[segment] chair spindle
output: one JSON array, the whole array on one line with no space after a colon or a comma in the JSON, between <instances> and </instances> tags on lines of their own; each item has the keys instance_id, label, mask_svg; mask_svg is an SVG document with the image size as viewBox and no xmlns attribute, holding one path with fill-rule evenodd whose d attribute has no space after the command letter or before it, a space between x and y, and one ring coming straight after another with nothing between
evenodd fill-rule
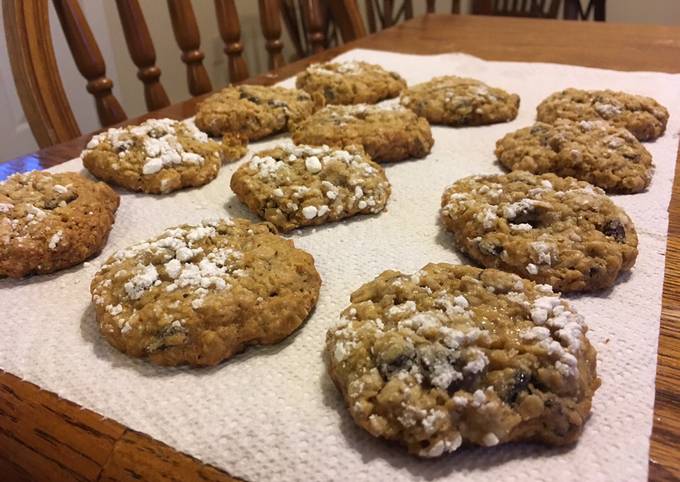
<instances>
[{"instance_id":1,"label":"chair spindle","mask_svg":"<svg viewBox=\"0 0 680 482\"><path fill-rule=\"evenodd\" d=\"M239 17L233 0L215 0L215 7L220 35L224 44L224 51L228 59L229 82L238 82L243 80L249 76L248 68L242 55L244 47L241 41L241 31Z\"/></svg>"},{"instance_id":2,"label":"chair spindle","mask_svg":"<svg viewBox=\"0 0 680 482\"><path fill-rule=\"evenodd\" d=\"M156 54L143 13L137 0L115 0L129 52L134 63L138 68L137 76L143 83L146 106L149 111L157 110L170 105L168 96L159 79L161 74L160 68L156 64Z\"/></svg>"},{"instance_id":3,"label":"chair spindle","mask_svg":"<svg viewBox=\"0 0 680 482\"><path fill-rule=\"evenodd\" d=\"M284 59L282 54L283 44L280 39L281 35L280 8L279 0L259 0L260 16L262 31L265 38L265 47L269 54L269 69L275 69L284 65Z\"/></svg>"},{"instance_id":4,"label":"chair spindle","mask_svg":"<svg viewBox=\"0 0 680 482\"><path fill-rule=\"evenodd\" d=\"M167 0L170 13L171 21L173 30L177 43L182 51L181 59L186 65L189 91L194 97L212 91L212 86L207 71L202 63L204 55L200 48L200 35L194 11L190 0Z\"/></svg>"},{"instance_id":5,"label":"chair spindle","mask_svg":"<svg viewBox=\"0 0 680 482\"><path fill-rule=\"evenodd\" d=\"M309 31L308 40L311 45L311 53L317 53L324 50L326 45L326 36L325 32L326 20L326 13L319 0L301 0L301 6L305 22Z\"/></svg>"},{"instance_id":6,"label":"chair spindle","mask_svg":"<svg viewBox=\"0 0 680 482\"><path fill-rule=\"evenodd\" d=\"M106 76L105 63L95 39L77 0L54 0L54 6L63 29L67 42L72 53L78 70L87 80L87 89L95 98L97 111L102 125L107 126L121 122L127 118L121 106L112 93L113 81Z\"/></svg>"}]
</instances>

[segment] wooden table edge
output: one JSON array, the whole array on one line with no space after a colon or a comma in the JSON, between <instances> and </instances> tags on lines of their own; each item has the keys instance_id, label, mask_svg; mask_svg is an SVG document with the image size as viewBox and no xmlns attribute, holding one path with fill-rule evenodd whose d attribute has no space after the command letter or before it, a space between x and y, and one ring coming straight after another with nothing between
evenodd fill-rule
<instances>
[{"instance_id":1,"label":"wooden table edge","mask_svg":"<svg viewBox=\"0 0 680 482\"><path fill-rule=\"evenodd\" d=\"M669 213L668 235L665 254L664 282L658 346L653 423L650 445L648 479L656 481L680 481L680 269L669 271L669 261L677 262L680 268L680 161L680 145L677 153L672 195L668 209ZM82 480L138 480L141 471L152 480L164 480L157 477L166 475L173 479L178 470L187 470L196 479L233 481L237 480L223 470L204 463L159 441L104 417L0 369L0 419L10 417L6 411L7 396L6 388L18 387L35 391L34 396L47 407L65 403L90 417L97 417L122 433L111 446L110 453L96 478ZM351 49L360 48L390 51L398 51L370 44L371 38L377 38L383 31L295 62L269 73L247 79L247 83L268 85L288 78L311 63L327 60ZM64 146L67 151L82 149L92 133L57 146L44 149L29 157L34 168L48 168L71 159L59 156L59 147ZM136 123L151 117L162 117L167 110L173 118L183 118L192 116L198 97L126 121L121 124ZM390 28L387 32L409 28L418 23L441 17L459 17L446 15L425 15ZM18 166L25 166L27 155L0 164L0 174L17 171ZM8 433L0 422L0 471L13 467L10 461L3 457L3 436ZM559 59L537 61L599 68L588 62L563 62ZM599 24L585 28L648 27L634 24ZM647 70L629 68L625 66L598 67L624 71ZM521 58L511 59L488 58L482 55L472 54L487 60L522 61ZM20 472L10 473L18 480L32 480ZM524 19L503 18L504 21L522 23ZM680 64L677 69L657 70L663 72L680 73ZM669 34L680 31L675 27L668 27ZM490 21L500 21L499 17L484 17ZM531 22L557 22L553 20L531 20ZM456 50L467 54L469 50ZM663 30L664 26L652 26Z\"/></svg>"}]
</instances>

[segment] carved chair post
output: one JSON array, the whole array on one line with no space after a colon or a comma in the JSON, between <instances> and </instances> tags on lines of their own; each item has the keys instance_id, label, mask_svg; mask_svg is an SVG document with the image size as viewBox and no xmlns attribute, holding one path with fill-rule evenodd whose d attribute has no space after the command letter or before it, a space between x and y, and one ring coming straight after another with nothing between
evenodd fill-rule
<instances>
[{"instance_id":1,"label":"carved chair post","mask_svg":"<svg viewBox=\"0 0 680 482\"><path fill-rule=\"evenodd\" d=\"M325 49L327 40L325 32L326 24L326 13L320 1L316 0L300 0L303 17L308 31L308 41L311 46L311 53L317 53Z\"/></svg>"},{"instance_id":2,"label":"carved chair post","mask_svg":"<svg viewBox=\"0 0 680 482\"><path fill-rule=\"evenodd\" d=\"M245 79L249 76L248 68L242 56L243 48L241 41L241 33L239 17L233 0L215 0L215 5L216 13L220 35L224 43L224 51L228 59L228 69L230 82L238 82Z\"/></svg>"},{"instance_id":3,"label":"carved chair post","mask_svg":"<svg viewBox=\"0 0 680 482\"><path fill-rule=\"evenodd\" d=\"M265 38L265 47L269 54L269 65L270 69L277 69L285 64L282 53L283 45L281 38L280 5L279 0L259 0L260 18L262 31Z\"/></svg>"},{"instance_id":4,"label":"carved chair post","mask_svg":"<svg viewBox=\"0 0 680 482\"><path fill-rule=\"evenodd\" d=\"M383 3L382 26L383 29L389 28L393 25L394 19L393 13L394 9L394 4L393 0L384 0Z\"/></svg>"},{"instance_id":5,"label":"carved chair post","mask_svg":"<svg viewBox=\"0 0 680 482\"><path fill-rule=\"evenodd\" d=\"M208 74L202 62L204 57L203 53L200 49L200 35L194 11L190 0L167 0L170 13L171 21L174 35L179 46L182 51L181 59L186 65L189 90L194 97L211 91L212 87Z\"/></svg>"},{"instance_id":6,"label":"carved chair post","mask_svg":"<svg viewBox=\"0 0 680 482\"><path fill-rule=\"evenodd\" d=\"M334 0L329 2L332 14L340 32L343 41L348 42L366 36L367 34L359 8L356 0Z\"/></svg>"},{"instance_id":7,"label":"carved chair post","mask_svg":"<svg viewBox=\"0 0 680 482\"><path fill-rule=\"evenodd\" d=\"M156 66L156 54L143 13L137 0L116 0L116 4L128 48L129 53L134 63L138 68L137 76L143 83L146 106L149 111L157 110L170 105L168 96L159 79L161 74L160 68Z\"/></svg>"},{"instance_id":8,"label":"carved chair post","mask_svg":"<svg viewBox=\"0 0 680 482\"><path fill-rule=\"evenodd\" d=\"M127 118L121 106L112 93L113 82L106 75L105 63L91 30L77 0L54 0L54 6L63 29L67 42L72 53L78 70L87 80L87 89L95 98L97 111L102 125L107 126L121 122Z\"/></svg>"}]
</instances>

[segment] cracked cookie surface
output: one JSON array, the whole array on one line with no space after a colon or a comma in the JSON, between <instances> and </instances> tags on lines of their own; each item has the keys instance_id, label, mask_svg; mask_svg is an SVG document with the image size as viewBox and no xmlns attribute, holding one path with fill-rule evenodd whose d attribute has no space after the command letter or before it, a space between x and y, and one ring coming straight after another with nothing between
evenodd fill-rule
<instances>
[{"instance_id":1,"label":"cracked cookie surface","mask_svg":"<svg viewBox=\"0 0 680 482\"><path fill-rule=\"evenodd\" d=\"M405 80L398 73L385 70L379 65L358 61L348 61L346 62L333 62L318 64L313 64L297 76L296 87L306 91L313 97L318 96L324 99L325 105L336 104L373 104L385 99L397 97L406 86Z\"/></svg>"},{"instance_id":2,"label":"cracked cookie surface","mask_svg":"<svg viewBox=\"0 0 680 482\"><path fill-rule=\"evenodd\" d=\"M289 89L281 87L251 85L229 86L210 96L199 104L195 120L197 127L213 136L220 136L228 133L239 134L251 141L260 139L269 135L287 131L291 126L312 114L314 106L314 102L309 94L299 89Z\"/></svg>"},{"instance_id":3,"label":"cracked cookie surface","mask_svg":"<svg viewBox=\"0 0 680 482\"><path fill-rule=\"evenodd\" d=\"M563 177L572 177L589 182L609 192L618 193L635 193L643 191L649 184L653 171L652 157L640 142L626 129L614 126L602 120L576 122L560 118L553 125L540 122L508 134L497 142L495 153L502 165L511 170L522 170L538 174L551 172Z\"/></svg>"},{"instance_id":4,"label":"cracked cookie surface","mask_svg":"<svg viewBox=\"0 0 680 482\"><path fill-rule=\"evenodd\" d=\"M442 124L456 127L485 125L511 121L517 116L520 100L518 95L509 93L501 89L489 86L481 81L475 79L452 76L440 76L420 84L415 85L403 91L400 99L401 105L413 111L418 115L424 117L432 124Z\"/></svg>"},{"instance_id":5,"label":"cracked cookie surface","mask_svg":"<svg viewBox=\"0 0 680 482\"><path fill-rule=\"evenodd\" d=\"M109 258L94 277L90 288L101 333L111 345L130 356L146 358L155 364L205 366L218 364L254 344L269 345L281 341L301 325L316 304L321 282L311 255L295 247L293 242L277 235L269 223L254 224L242 219L205 220L198 225L183 225L165 230L160 236L119 251Z\"/></svg>"},{"instance_id":6,"label":"cracked cookie surface","mask_svg":"<svg viewBox=\"0 0 680 482\"><path fill-rule=\"evenodd\" d=\"M665 131L669 115L667 109L652 98L628 93L609 90L595 90L590 91L570 88L552 94L537 106L537 121L552 123L561 118L575 121L602 119L618 127L627 128L639 141L651 141L661 136Z\"/></svg>"},{"instance_id":7,"label":"cracked cookie surface","mask_svg":"<svg viewBox=\"0 0 680 482\"><path fill-rule=\"evenodd\" d=\"M456 247L483 266L516 273L534 281L551 285L556 290L566 292L599 290L612 286L619 276L631 269L636 261L638 240L633 223L626 213L609 199L601 189L573 178L562 178L552 174L534 175L524 171L515 171L505 175L474 176L459 180L446 189L442 197L440 216L444 225L453 235Z\"/></svg>"},{"instance_id":8,"label":"cracked cookie surface","mask_svg":"<svg viewBox=\"0 0 680 482\"><path fill-rule=\"evenodd\" d=\"M531 441L557 445L573 443L578 439L589 416L592 397L600 382L596 373L596 353L586 336L587 328L582 318L546 285L538 285L507 272L441 263L428 265L413 275L388 270L351 294L351 304L341 314L339 323L326 334L326 355L328 372L340 391L355 422L374 436L401 443L413 454L423 457L437 457L456 450L462 445L492 446L513 441Z\"/></svg>"},{"instance_id":9,"label":"cracked cookie surface","mask_svg":"<svg viewBox=\"0 0 680 482\"><path fill-rule=\"evenodd\" d=\"M150 119L139 125L113 128L92 137L81 155L85 167L97 177L134 191L157 194L163 194L187 187L197 187L208 183L216 177L226 155L225 147L220 143L212 140L197 128L191 120L179 121L171 119Z\"/></svg>"},{"instance_id":10,"label":"cracked cookie surface","mask_svg":"<svg viewBox=\"0 0 680 482\"><path fill-rule=\"evenodd\" d=\"M426 119L416 116L413 112L398 106L384 106L360 104L348 106L327 106L296 126L292 132L293 141L298 144L341 146L354 144L362 146L374 162L390 162L425 157L430 151L434 142L429 124Z\"/></svg>"},{"instance_id":11,"label":"cracked cookie surface","mask_svg":"<svg viewBox=\"0 0 680 482\"><path fill-rule=\"evenodd\" d=\"M0 184L0 276L21 277L31 274L49 273L76 265L99 253L107 241L119 203L119 196L107 184L92 181L76 173L53 173L41 171L34 171L26 174L14 174Z\"/></svg>"},{"instance_id":12,"label":"cracked cookie surface","mask_svg":"<svg viewBox=\"0 0 680 482\"><path fill-rule=\"evenodd\" d=\"M347 146L343 149L334 149L327 146L284 146L257 153L250 161L241 165L231 178L231 188L240 200L261 217L283 231L288 231L298 227L323 224L359 214L378 213L384 208L391 191L390 185L381 166L371 161L360 146Z\"/></svg>"}]
</instances>

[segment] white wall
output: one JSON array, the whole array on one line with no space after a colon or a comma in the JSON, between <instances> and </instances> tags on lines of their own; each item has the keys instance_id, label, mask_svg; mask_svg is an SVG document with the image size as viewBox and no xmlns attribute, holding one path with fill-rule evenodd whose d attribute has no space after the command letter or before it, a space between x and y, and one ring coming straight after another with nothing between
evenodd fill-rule
<instances>
[{"instance_id":1,"label":"white wall","mask_svg":"<svg viewBox=\"0 0 680 482\"><path fill-rule=\"evenodd\" d=\"M680 24L680 1L676 0L607 0L607 22L640 23L670 25L676 25Z\"/></svg>"},{"instance_id":2,"label":"white wall","mask_svg":"<svg viewBox=\"0 0 680 482\"><path fill-rule=\"evenodd\" d=\"M136 68L129 57L114 0L80 0L107 64L107 75L114 81L114 92L130 117L146 112L142 85L136 76ZM180 61L180 51L174 39L166 2L161 0L140 0L157 53L157 65L162 69L161 80L173 103L189 97L184 64ZM15 91L8 59L6 54L0 60L0 108L5 114L0 122L0 138L6 141L0 143L0 159L7 159L38 149L26 125ZM57 59L68 97L82 131L89 132L99 127L93 99L85 90L85 81L78 72L68 49L55 13L51 7L50 20ZM607 22L648 23L680 25L680 0L607 0ZM204 63L215 89L227 84L227 64L214 13L214 3L209 0L192 0L201 32L201 48L205 55ZM236 0L242 31L242 41L245 46L244 55L252 75L267 70L267 56L260 27L257 2L253 0ZM285 29L282 24L285 57L292 53L291 43L285 34ZM415 14L420 16L425 10L425 0L414 0ZM450 11L450 0L437 0L438 11L446 12ZM5 51L4 28L1 24L0 50ZM463 13L469 11L469 0L462 0Z\"/></svg>"}]
</instances>

